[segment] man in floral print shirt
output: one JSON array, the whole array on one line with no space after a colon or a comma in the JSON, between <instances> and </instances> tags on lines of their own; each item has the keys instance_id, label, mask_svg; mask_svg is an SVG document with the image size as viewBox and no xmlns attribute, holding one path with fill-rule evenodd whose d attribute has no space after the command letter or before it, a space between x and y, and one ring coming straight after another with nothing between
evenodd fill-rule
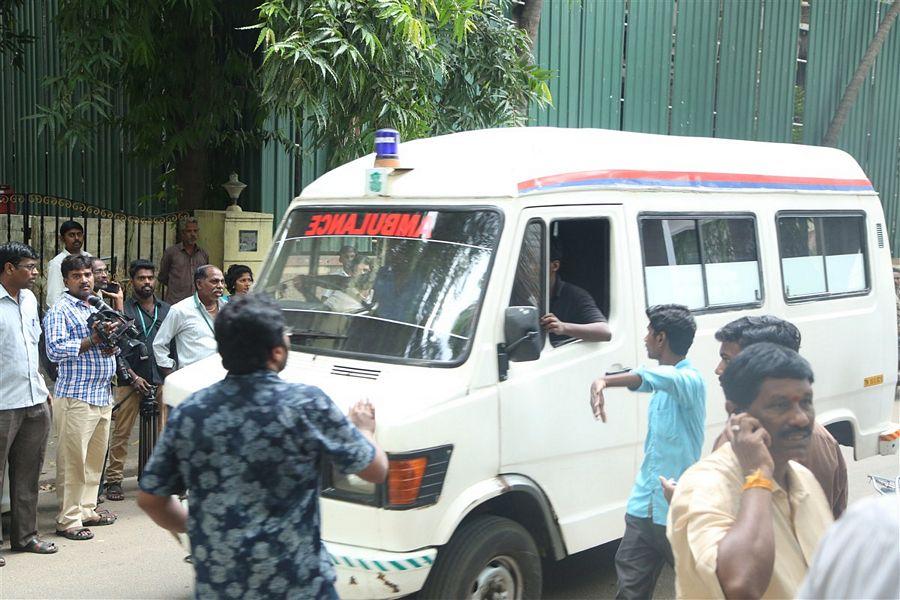
<instances>
[{"instance_id":1,"label":"man in floral print shirt","mask_svg":"<svg viewBox=\"0 0 900 600\"><path fill-rule=\"evenodd\" d=\"M224 380L190 396L174 411L141 479L138 503L158 525L175 532L189 532L196 575L195 593L198 598L336 598L333 569L320 538L318 495L320 467L325 456L339 469L378 484L387 474L387 457L374 443L375 413L368 401L355 404L347 418L319 388L285 382L276 375L285 367L289 351L282 314L274 302L252 295L238 297L223 308L215 323L215 334L223 365L229 372ZM173 495L190 492L190 515Z\"/></svg>"}]
</instances>

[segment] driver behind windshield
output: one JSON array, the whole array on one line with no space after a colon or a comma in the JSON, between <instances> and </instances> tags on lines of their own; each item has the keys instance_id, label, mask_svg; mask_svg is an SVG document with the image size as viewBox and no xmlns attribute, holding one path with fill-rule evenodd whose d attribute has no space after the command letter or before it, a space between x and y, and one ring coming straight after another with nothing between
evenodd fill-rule
<instances>
[{"instance_id":1,"label":"driver behind windshield","mask_svg":"<svg viewBox=\"0 0 900 600\"><path fill-rule=\"evenodd\" d=\"M328 294L323 300L324 304L333 311L340 312L357 312L370 308L373 294L371 277L372 265L369 257L358 255L344 267L347 276L343 278L344 287L328 290Z\"/></svg>"}]
</instances>

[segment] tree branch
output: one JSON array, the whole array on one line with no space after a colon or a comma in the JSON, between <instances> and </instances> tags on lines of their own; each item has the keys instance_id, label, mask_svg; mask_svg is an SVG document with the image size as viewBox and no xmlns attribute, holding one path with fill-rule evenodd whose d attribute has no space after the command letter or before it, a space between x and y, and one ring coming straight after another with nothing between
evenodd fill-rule
<instances>
[{"instance_id":1,"label":"tree branch","mask_svg":"<svg viewBox=\"0 0 900 600\"><path fill-rule=\"evenodd\" d=\"M900 11L900 0L894 0L892 5L883 19L844 93L832 120L822 141L823 146L833 147L837 145L838 138L846 122L864 82L869 72L874 64L892 26Z\"/></svg>"}]
</instances>

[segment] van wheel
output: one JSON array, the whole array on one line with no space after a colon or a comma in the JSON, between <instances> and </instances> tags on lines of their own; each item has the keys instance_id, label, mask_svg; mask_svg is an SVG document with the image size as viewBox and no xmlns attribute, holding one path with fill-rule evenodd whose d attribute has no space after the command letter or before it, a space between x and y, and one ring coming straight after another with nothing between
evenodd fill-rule
<instances>
[{"instance_id":1,"label":"van wheel","mask_svg":"<svg viewBox=\"0 0 900 600\"><path fill-rule=\"evenodd\" d=\"M540 598L542 581L541 564L536 545L528 532L519 524L509 519L485 514L466 523L452 536L448 544L440 550L420 596L426 599L523 600Z\"/></svg>"}]
</instances>

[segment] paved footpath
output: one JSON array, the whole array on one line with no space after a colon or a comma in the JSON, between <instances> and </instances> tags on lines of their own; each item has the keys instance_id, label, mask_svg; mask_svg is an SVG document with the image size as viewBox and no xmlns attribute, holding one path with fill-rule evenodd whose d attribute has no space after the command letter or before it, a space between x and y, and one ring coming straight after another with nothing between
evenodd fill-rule
<instances>
[{"instance_id":1,"label":"paved footpath","mask_svg":"<svg viewBox=\"0 0 900 600\"><path fill-rule=\"evenodd\" d=\"M100 508L107 508L120 516L117 523L111 526L91 528L96 537L89 541L72 541L53 535L56 506L56 491L41 493L39 503L39 530L61 548L55 555L37 555L10 552L7 541L1 554L7 561L7 565L0 569L0 598L89 598L93 599L132 598L148 599L155 598L192 598L193 568L182 560L186 553L169 533L156 526L136 505L136 478L125 479L126 502L104 502Z\"/></svg>"},{"instance_id":2,"label":"paved footpath","mask_svg":"<svg viewBox=\"0 0 900 600\"><path fill-rule=\"evenodd\" d=\"M101 506L119 514L119 521L113 526L92 528L95 540L78 542L53 536L56 501L55 491L41 492L39 508L39 529L60 546L58 554L47 556L11 553L5 544L0 554L7 559L7 566L0 569L0 600L10 598L88 598L92 599L121 598L162 598L185 599L192 597L193 568L182 560L186 553L171 535L157 527L135 504L136 480L132 477L125 480L126 502L106 502ZM616 547L615 543L577 554L547 568L542 596L547 599L614 598L616 581L613 560ZM896 478L900 467L897 456L872 457L859 462L853 461L851 448L842 448L848 464L850 504L875 493L866 480L867 473ZM673 571L666 566L661 575L654 598L675 598ZM900 407L898 402L895 406L895 420ZM136 447L131 447L128 454L136 454Z\"/></svg>"}]
</instances>

